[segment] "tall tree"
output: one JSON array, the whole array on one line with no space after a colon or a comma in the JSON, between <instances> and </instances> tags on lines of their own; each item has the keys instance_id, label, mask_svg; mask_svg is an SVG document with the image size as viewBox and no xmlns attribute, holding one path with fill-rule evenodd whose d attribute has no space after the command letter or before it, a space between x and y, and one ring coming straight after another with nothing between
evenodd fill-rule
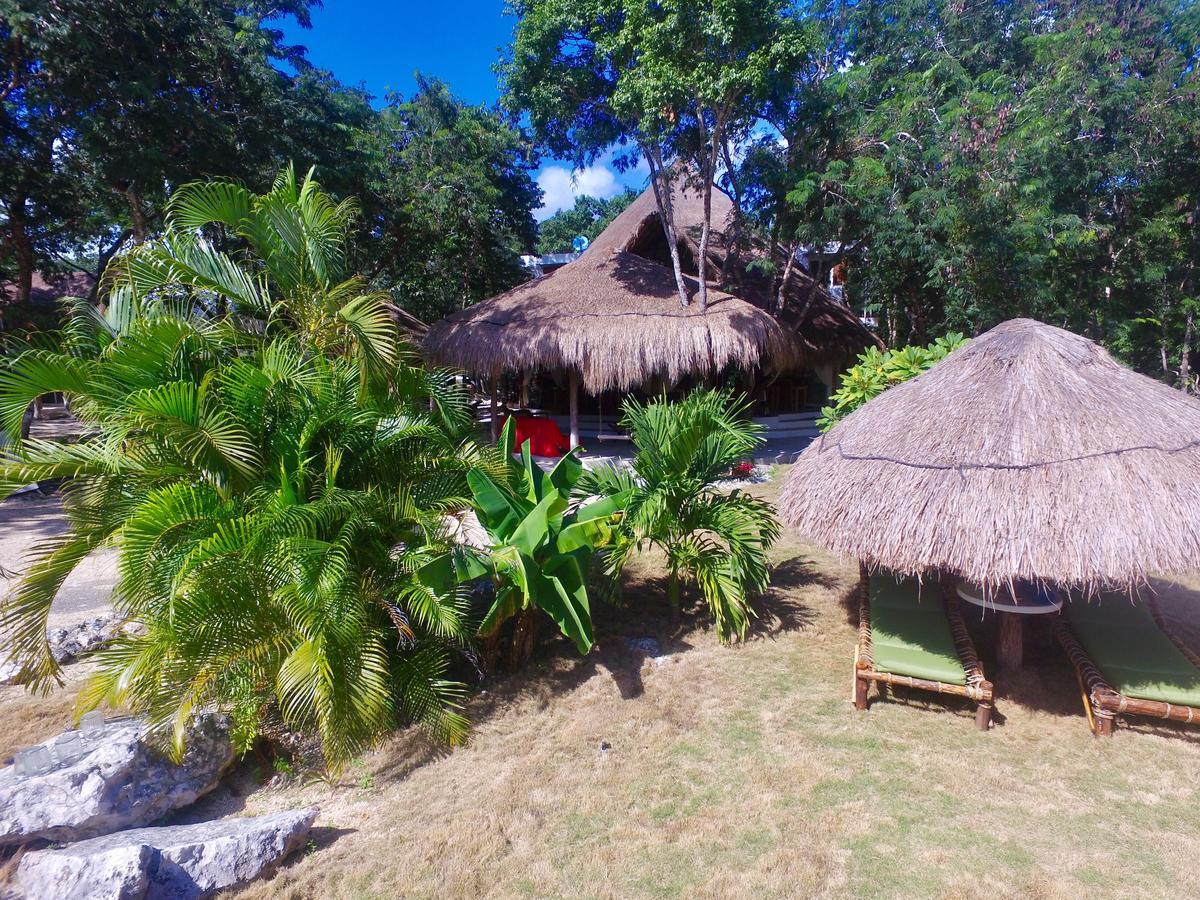
<instances>
[{"instance_id":1,"label":"tall tree","mask_svg":"<svg viewBox=\"0 0 1200 900\"><path fill-rule=\"evenodd\" d=\"M1179 383L1191 377L1195 298L1196 124L1195 107L1199 11L1195 4L1164 0L1138 4L1028 0L962 10L961 4L830 0L809 7L808 22L821 29L822 65L795 70L792 88L766 108L776 132L750 154L740 175L751 204L770 227L806 240L847 239L862 247L867 261L852 270L856 295L871 297L892 343L927 339L949 327L975 332L1013 315L1027 314L1089 332L1138 365Z\"/></svg>"},{"instance_id":2,"label":"tall tree","mask_svg":"<svg viewBox=\"0 0 1200 900\"><path fill-rule=\"evenodd\" d=\"M264 178L302 146L305 160L325 164L332 171L352 170L353 139L345 127L370 114L365 97L311 71L302 48L287 44L272 20L287 16L307 27L309 0L171 0L153 3L148 0L0 0L0 191L4 211L3 246L18 270L18 300L28 301L32 271L81 246L97 245L99 270L125 241L142 242L160 226L163 206L172 186L200 177L257 174Z\"/></svg>"},{"instance_id":3,"label":"tall tree","mask_svg":"<svg viewBox=\"0 0 1200 900\"><path fill-rule=\"evenodd\" d=\"M393 292L401 306L426 321L433 321L521 282L526 276L518 262L518 255L532 250L537 240L532 210L540 204L540 191L530 174L537 160L529 139L495 110L462 103L443 82L418 76L418 90L409 98L391 95L373 127L363 138L372 161L366 189L368 234L359 244L375 283Z\"/></svg>"},{"instance_id":4,"label":"tall tree","mask_svg":"<svg viewBox=\"0 0 1200 900\"><path fill-rule=\"evenodd\" d=\"M635 108L656 107L663 109L670 125L667 140L673 154L686 161L692 188L701 194L704 209L697 256L698 302L702 310L707 307L708 253L711 230L711 195L730 136L744 137L763 115L763 105L779 81L784 80L807 57L809 32L786 0L667 0L653 3L635 2L625 4L627 40L635 41L638 65L618 79L617 97Z\"/></svg>"},{"instance_id":5,"label":"tall tree","mask_svg":"<svg viewBox=\"0 0 1200 900\"><path fill-rule=\"evenodd\" d=\"M558 0L524 0L513 5L519 18L511 52L502 68L509 104L530 114L536 133L554 150L584 164L615 143L632 143L647 163L683 307L690 303L681 267L671 192L684 171L705 203L697 261L698 301L702 309L707 305L708 248L711 231L711 192L731 134L743 134L752 127L774 82L798 63L806 46L806 30L786 0L658 0L596 0L587 4Z\"/></svg>"},{"instance_id":6,"label":"tall tree","mask_svg":"<svg viewBox=\"0 0 1200 900\"><path fill-rule=\"evenodd\" d=\"M592 163L613 145L631 146L632 152L616 157L619 168L632 163L639 156L648 162L652 186L673 268L680 304L686 307L690 300L683 275L672 206L672 189L679 173L671 164L669 136L676 119L668 98L656 96L651 79L645 78L640 33L645 17L627 14L642 4L637 0L514 0L509 9L518 17L513 43L499 67L505 90L504 101L513 112L527 113L536 136L550 151L581 166Z\"/></svg>"}]
</instances>

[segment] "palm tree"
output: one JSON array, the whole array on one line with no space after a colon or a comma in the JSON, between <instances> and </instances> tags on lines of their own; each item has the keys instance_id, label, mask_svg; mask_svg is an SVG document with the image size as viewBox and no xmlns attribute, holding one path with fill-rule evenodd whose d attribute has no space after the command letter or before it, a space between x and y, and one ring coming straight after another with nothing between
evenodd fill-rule
<instances>
[{"instance_id":1,"label":"palm tree","mask_svg":"<svg viewBox=\"0 0 1200 900\"><path fill-rule=\"evenodd\" d=\"M311 171L300 181L291 165L281 172L268 194L256 195L234 182L210 181L184 185L173 193L167 206L165 235L159 240L141 245L114 262L107 276L109 288L119 295L126 293L133 308L166 298L189 301L219 314L229 311L270 333L296 333L326 354L351 354L359 358L365 378L383 376L397 360L401 345L392 318L393 308L388 294L374 290L363 276L348 272L349 237L358 208L353 198L337 202L319 187Z\"/></svg>"},{"instance_id":2,"label":"palm tree","mask_svg":"<svg viewBox=\"0 0 1200 900\"><path fill-rule=\"evenodd\" d=\"M769 503L738 490L723 492L715 484L762 441L760 429L746 419L747 402L723 391L695 390L679 403L668 403L665 398L646 404L631 399L624 404L622 424L629 429L636 451L631 469L615 466L597 468L588 473L581 484L582 491L625 499L619 539L609 552L608 573L618 577L632 553L652 544L665 552L668 569L668 597L674 618L678 615L681 584L688 578L698 583L723 642L745 635L752 612L747 596L765 588L769 581L767 553L780 531Z\"/></svg>"},{"instance_id":3,"label":"palm tree","mask_svg":"<svg viewBox=\"0 0 1200 900\"><path fill-rule=\"evenodd\" d=\"M2 609L0 628L12 635L16 654L34 685L48 685L58 672L44 639L51 600L70 571L97 546L114 546L119 553L118 610L145 629L102 652L99 671L80 699L86 707L106 702L147 714L156 725L172 727L179 750L189 716L199 705L216 704L233 712L243 747L254 736L272 700L290 727L316 729L334 767L403 719L419 721L449 742L461 738L465 723L454 708L461 689L444 678L451 655L471 634L463 596L433 594L413 574L444 548L444 513L465 506L466 473L476 460L462 436L470 423L464 413L448 423L444 411L466 408L452 380L417 369L396 370L389 389L361 395L361 361L321 355L295 337L231 340L221 325L163 314L137 320L92 358L45 350L29 351L0 375L0 413L11 419L33 390L65 390L94 438L72 445L27 440L0 469L3 493L35 480L66 478L62 496L72 530L35 548L40 557Z\"/></svg>"},{"instance_id":4,"label":"palm tree","mask_svg":"<svg viewBox=\"0 0 1200 900\"><path fill-rule=\"evenodd\" d=\"M467 506L469 470L492 464L473 441L466 394L449 373L431 372L406 357L383 298L343 271L350 204L335 204L308 178L299 184L288 169L264 197L225 183L186 186L173 197L167 236L117 262L105 310L74 304L59 347L40 346L22 353L0 371L0 427L14 436L31 401L49 392L64 392L90 437L74 445L17 440L0 466L0 498L33 481L63 479L62 497L71 530L34 548L37 559L0 609L0 626L32 687L48 688L60 674L44 637L51 602L68 574L93 550L108 545L118 550L117 609L143 628L102 653L99 671L80 697L84 709L105 702L146 714L181 750L190 714L204 704L231 711L242 748L278 713L289 727L319 733L328 763L335 768L400 721L416 721L450 743L462 738L466 723L456 708L463 688L445 677L454 652L466 649L473 631L464 594L428 588L416 572L447 550L446 515ZM203 233L234 247L218 251Z\"/></svg>"}]
</instances>

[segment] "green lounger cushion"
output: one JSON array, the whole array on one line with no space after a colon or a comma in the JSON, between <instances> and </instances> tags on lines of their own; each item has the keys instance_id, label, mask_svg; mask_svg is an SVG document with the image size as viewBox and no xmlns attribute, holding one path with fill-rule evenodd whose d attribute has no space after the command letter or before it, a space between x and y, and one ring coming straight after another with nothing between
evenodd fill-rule
<instances>
[{"instance_id":1,"label":"green lounger cushion","mask_svg":"<svg viewBox=\"0 0 1200 900\"><path fill-rule=\"evenodd\" d=\"M1142 604L1133 602L1127 595L1105 593L1090 602L1076 599L1067 603L1067 613L1072 629L1089 656L1116 690L1129 697L1200 708L1200 672L1158 626L1148 609Z\"/></svg>"},{"instance_id":2,"label":"green lounger cushion","mask_svg":"<svg viewBox=\"0 0 1200 900\"><path fill-rule=\"evenodd\" d=\"M875 669L894 674L959 685L966 685L966 673L958 656L939 590L931 584L922 592L915 578L899 582L885 574L871 577L870 594L871 635Z\"/></svg>"}]
</instances>

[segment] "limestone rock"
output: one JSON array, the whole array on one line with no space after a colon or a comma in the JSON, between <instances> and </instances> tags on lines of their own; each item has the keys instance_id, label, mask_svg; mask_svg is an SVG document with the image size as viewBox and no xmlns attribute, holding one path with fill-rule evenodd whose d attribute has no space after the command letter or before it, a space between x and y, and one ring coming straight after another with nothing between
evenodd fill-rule
<instances>
[{"instance_id":1,"label":"limestone rock","mask_svg":"<svg viewBox=\"0 0 1200 900\"><path fill-rule=\"evenodd\" d=\"M81 622L69 628L55 628L47 630L47 637L52 657L59 663L64 663L105 646L110 643L123 631L124 619L114 612L109 612L103 615Z\"/></svg>"},{"instance_id":2,"label":"limestone rock","mask_svg":"<svg viewBox=\"0 0 1200 900\"><path fill-rule=\"evenodd\" d=\"M138 898L184 900L202 897L251 880L268 871L304 843L319 810L310 808L251 818L231 818L191 825L136 829L95 838L62 848L31 853L22 858L16 877L17 887L29 898L87 897L96 900L134 900Z\"/></svg>"},{"instance_id":3,"label":"limestone rock","mask_svg":"<svg viewBox=\"0 0 1200 900\"><path fill-rule=\"evenodd\" d=\"M84 755L44 774L18 775L13 766L0 770L0 846L40 838L58 841L75 841L147 824L170 811L188 805L213 788L234 759L226 717L220 715L209 713L198 716L186 744L185 758L178 766L152 748L144 738L145 725L136 719L107 723L103 737L89 743ZM57 738L41 745L51 747Z\"/></svg>"}]
</instances>

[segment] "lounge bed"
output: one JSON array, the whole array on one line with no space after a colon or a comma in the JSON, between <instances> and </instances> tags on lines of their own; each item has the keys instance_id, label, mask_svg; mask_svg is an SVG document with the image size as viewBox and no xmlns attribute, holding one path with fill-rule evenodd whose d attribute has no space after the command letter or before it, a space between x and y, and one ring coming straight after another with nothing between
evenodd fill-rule
<instances>
[{"instance_id":1,"label":"lounge bed","mask_svg":"<svg viewBox=\"0 0 1200 900\"><path fill-rule=\"evenodd\" d=\"M857 709L866 709L869 684L874 681L883 693L888 685L898 685L938 693L965 697L977 702L976 723L985 732L990 727L993 699L993 686L986 678L960 613L956 593L928 584L923 594L916 579L897 580L886 574L870 575L865 566L860 569L859 598L859 639L855 654L854 701Z\"/></svg>"},{"instance_id":2,"label":"lounge bed","mask_svg":"<svg viewBox=\"0 0 1200 900\"><path fill-rule=\"evenodd\" d=\"M1126 594L1104 593L1090 601L1072 599L1055 625L1055 634L1077 672L1090 725L1095 735L1111 735L1118 715L1136 715L1188 723L1200 720L1200 660L1175 642L1151 597L1135 602Z\"/></svg>"}]
</instances>

